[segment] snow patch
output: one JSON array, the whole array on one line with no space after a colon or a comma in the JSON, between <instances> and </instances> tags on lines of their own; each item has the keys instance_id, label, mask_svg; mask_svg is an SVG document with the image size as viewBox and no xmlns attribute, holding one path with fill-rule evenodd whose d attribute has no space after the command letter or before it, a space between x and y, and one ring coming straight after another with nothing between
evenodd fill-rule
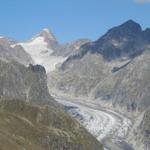
<instances>
[{"instance_id":1,"label":"snow patch","mask_svg":"<svg viewBox=\"0 0 150 150\"><path fill-rule=\"evenodd\" d=\"M18 44L14 44L9 46L12 48L15 48L17 45Z\"/></svg>"}]
</instances>

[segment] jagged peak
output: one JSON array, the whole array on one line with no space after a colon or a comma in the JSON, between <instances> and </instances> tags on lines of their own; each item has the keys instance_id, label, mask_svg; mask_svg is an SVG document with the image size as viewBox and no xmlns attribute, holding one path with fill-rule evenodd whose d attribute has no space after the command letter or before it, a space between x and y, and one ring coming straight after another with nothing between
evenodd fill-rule
<instances>
[{"instance_id":1,"label":"jagged peak","mask_svg":"<svg viewBox=\"0 0 150 150\"><path fill-rule=\"evenodd\" d=\"M47 28L45 28L41 31L45 32L50 33L49 29Z\"/></svg>"},{"instance_id":2,"label":"jagged peak","mask_svg":"<svg viewBox=\"0 0 150 150\"><path fill-rule=\"evenodd\" d=\"M129 28L135 28L139 30L141 30L141 28L140 24L139 24L133 20L131 19L125 22L121 25L119 26L127 26Z\"/></svg>"},{"instance_id":3,"label":"jagged peak","mask_svg":"<svg viewBox=\"0 0 150 150\"><path fill-rule=\"evenodd\" d=\"M39 36L41 36L48 40L52 40L56 41L56 38L52 32L50 32L48 28L44 28L40 33Z\"/></svg>"},{"instance_id":4,"label":"jagged peak","mask_svg":"<svg viewBox=\"0 0 150 150\"><path fill-rule=\"evenodd\" d=\"M131 19L128 20L122 24L139 24L137 22Z\"/></svg>"},{"instance_id":5,"label":"jagged peak","mask_svg":"<svg viewBox=\"0 0 150 150\"><path fill-rule=\"evenodd\" d=\"M139 25L141 24L139 24L134 21L130 19L130 20L127 21L122 24L112 28L105 34L104 35L103 37L107 37L106 36L110 38L111 36L111 38L114 37L114 38L128 36L132 36L130 35L136 36L140 34L141 34L142 30L141 26Z\"/></svg>"}]
</instances>

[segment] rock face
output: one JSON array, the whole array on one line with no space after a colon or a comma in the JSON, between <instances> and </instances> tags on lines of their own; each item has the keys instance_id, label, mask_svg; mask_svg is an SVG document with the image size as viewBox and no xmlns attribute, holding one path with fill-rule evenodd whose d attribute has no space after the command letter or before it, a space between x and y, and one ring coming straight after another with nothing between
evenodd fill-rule
<instances>
[{"instance_id":1,"label":"rock face","mask_svg":"<svg viewBox=\"0 0 150 150\"><path fill-rule=\"evenodd\" d=\"M0 78L0 96L3 97L9 97L13 98L24 99L27 101L33 101L38 102L42 100L44 102L49 102L49 101L53 102L53 99L49 94L47 86L47 79L45 69L41 66L38 65L36 66L31 65L27 68L24 66L16 62L7 63L2 61L0 61L0 71L1 69Z\"/></svg>"},{"instance_id":2,"label":"rock face","mask_svg":"<svg viewBox=\"0 0 150 150\"><path fill-rule=\"evenodd\" d=\"M0 59L2 59L6 61L9 61L14 60L22 64L27 65L28 65L28 64L33 62L29 54L27 54L23 48L24 47L19 46L21 45L16 45L17 42L11 39L7 38L0 38Z\"/></svg>"},{"instance_id":3,"label":"rock face","mask_svg":"<svg viewBox=\"0 0 150 150\"><path fill-rule=\"evenodd\" d=\"M143 30L145 31L142 30L140 25L137 23L131 20L130 20L118 26L111 29L105 34L97 40L93 42L88 43L82 46L81 49L82 49L79 55L80 56L82 56L89 52L92 53L97 53L101 54L104 58L110 61L111 60L122 57L133 58L138 55L142 53L145 49L145 46L150 43L149 36L149 29Z\"/></svg>"},{"instance_id":4,"label":"rock face","mask_svg":"<svg viewBox=\"0 0 150 150\"><path fill-rule=\"evenodd\" d=\"M142 52L144 47L147 40L143 38L143 35L144 33L141 28L140 25L131 20L128 21L117 27L111 29L103 36L94 43L94 45L92 49L96 49L96 51L103 55L105 58L109 60L114 59L120 57L133 57Z\"/></svg>"},{"instance_id":5,"label":"rock face","mask_svg":"<svg viewBox=\"0 0 150 150\"><path fill-rule=\"evenodd\" d=\"M9 150L7 149L16 150L24 149L43 150L61 150L59 149L68 150L103 150L101 144L97 141L81 126L80 126L78 122L74 120L69 116L62 110L55 107L49 106L45 106L41 107L36 105L36 106L30 104L23 101L14 99L10 100L5 99L1 99L0 102L0 146L1 150Z\"/></svg>"},{"instance_id":6,"label":"rock face","mask_svg":"<svg viewBox=\"0 0 150 150\"><path fill-rule=\"evenodd\" d=\"M45 28L45 29L42 30L39 35L36 36L39 37L39 36L44 38L45 42L47 42L48 43L48 47L51 49L56 49L57 48L59 44L56 38L53 33L49 31L49 30Z\"/></svg>"},{"instance_id":7,"label":"rock face","mask_svg":"<svg viewBox=\"0 0 150 150\"><path fill-rule=\"evenodd\" d=\"M51 33L46 29L45 29L37 35L29 41L28 41L24 43L19 43L16 45L21 45L25 50L32 58L34 62L34 64L39 64L45 67L47 73L55 69L58 64L63 62L65 59L64 57L60 56L56 56L52 55L53 51L59 47L59 45L56 39L52 33Z\"/></svg>"},{"instance_id":8,"label":"rock face","mask_svg":"<svg viewBox=\"0 0 150 150\"><path fill-rule=\"evenodd\" d=\"M103 36L96 41L88 43L82 46L78 53L68 58L57 71L50 73L49 82L49 86L54 90L58 90L66 94L70 93L74 96L82 96L89 97L92 99L99 99L105 102L110 102L113 107L120 107L126 112L136 112L144 110L148 106L150 105L149 96L149 90L150 82L149 76L150 74L149 69L150 49L149 47L150 43L148 33L149 33L149 29L142 31L140 25L131 20L130 20L117 27L111 29ZM117 42L117 44L113 42Z\"/></svg>"},{"instance_id":9,"label":"rock face","mask_svg":"<svg viewBox=\"0 0 150 150\"><path fill-rule=\"evenodd\" d=\"M144 149L145 150L149 150L150 148L150 108L149 108L143 112L136 120L134 125L131 131L128 139L129 143L133 144L133 146L134 146L136 150L140 150Z\"/></svg>"},{"instance_id":10,"label":"rock face","mask_svg":"<svg viewBox=\"0 0 150 150\"><path fill-rule=\"evenodd\" d=\"M81 39L74 41L65 43L59 46L53 53L53 55L55 55L67 57L75 54L78 53L79 50L81 46L87 43L92 42L88 39Z\"/></svg>"},{"instance_id":11,"label":"rock face","mask_svg":"<svg viewBox=\"0 0 150 150\"><path fill-rule=\"evenodd\" d=\"M140 133L138 134L140 138L140 135L142 135L141 143L144 143L144 148L146 149L150 149L150 108L145 111L143 119L140 125Z\"/></svg>"}]
</instances>

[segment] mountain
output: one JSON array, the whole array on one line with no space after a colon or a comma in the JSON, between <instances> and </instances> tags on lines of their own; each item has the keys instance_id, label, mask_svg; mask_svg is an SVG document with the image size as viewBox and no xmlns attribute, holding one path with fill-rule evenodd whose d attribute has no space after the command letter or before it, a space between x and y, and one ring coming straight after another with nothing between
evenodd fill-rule
<instances>
[{"instance_id":1,"label":"mountain","mask_svg":"<svg viewBox=\"0 0 150 150\"><path fill-rule=\"evenodd\" d=\"M76 121L69 116L64 110L62 106L56 102L52 96L49 93L47 85L47 80L46 71L44 67L40 65L35 65L31 64L25 60L32 60L22 47L15 42L8 39L2 39L1 47L3 47L4 55L0 60L0 125L0 150L7 150L9 149L14 150L27 149L38 150L47 150L51 149L60 150L60 148L67 150L96 150L98 149L103 150L102 145L89 133ZM21 56L18 56L18 51ZM23 58L23 60L20 59Z\"/></svg>"},{"instance_id":2,"label":"mountain","mask_svg":"<svg viewBox=\"0 0 150 150\"><path fill-rule=\"evenodd\" d=\"M1 150L9 150L7 149L16 150L24 149L37 150L60 150L61 148L65 150L103 150L102 145L91 136L78 122L73 119L66 113L62 110L55 107L50 106L40 106L34 105L28 102L23 102L25 101L15 99L9 100L3 98L0 101L0 146Z\"/></svg>"},{"instance_id":3,"label":"mountain","mask_svg":"<svg viewBox=\"0 0 150 150\"><path fill-rule=\"evenodd\" d=\"M51 33L46 29L44 29L41 33L37 35L29 41L24 43L19 43L16 45L21 45L32 58L33 59L35 64L39 64L45 67L46 71L49 72L53 70L54 70L56 65L63 62L66 58L61 56L56 56L52 55L53 51L58 47L58 43L52 33Z\"/></svg>"},{"instance_id":4,"label":"mountain","mask_svg":"<svg viewBox=\"0 0 150 150\"><path fill-rule=\"evenodd\" d=\"M149 150L149 143L147 140L150 132L149 121L149 117L141 117L142 114L149 114L150 100L149 101L150 93L150 68L149 70L150 62L150 32L149 28L142 30L139 24L131 20L111 29L105 34L96 41L87 43L81 46L77 53L71 56L56 70L48 74L48 85L50 90L54 93L58 93L61 95L75 99L84 99L101 106L124 114L133 120L134 124L130 134L128 136L129 141L133 147L137 150L146 150L146 145Z\"/></svg>"},{"instance_id":5,"label":"mountain","mask_svg":"<svg viewBox=\"0 0 150 150\"><path fill-rule=\"evenodd\" d=\"M124 147L128 146L137 150L145 150L150 149L149 136L150 138L150 99L149 101L150 93L150 32L149 28L143 30L140 25L132 20L130 20L122 24L111 29L101 37L95 41L91 41L87 39L82 39L62 44L59 43L56 38L48 29L44 29L37 35L29 41L23 43L19 43L10 39L1 37L1 47L0 67L1 71L0 76L0 130L0 140L3 141L0 145L4 150L12 148L17 149L23 148L28 149L58 149L79 150L91 150L102 149L102 146L86 131L78 123L65 113L62 106L55 101L53 97L49 94L48 90L56 96L64 97L76 100L79 105L83 103L91 108L95 106L105 112L110 112L109 117L115 120L116 116L125 116L126 122L119 122L126 131L125 134L122 129L119 134L117 143L113 138L113 132L103 140L106 146L111 147L116 150L113 146ZM82 117L77 112L77 117L83 122ZM122 140L119 135L126 134ZM89 115L89 120L92 121L93 117ZM104 116L104 120L108 118ZM123 124L131 124L125 126ZM132 121L130 123L126 120ZM111 117L111 111L113 112Z\"/></svg>"},{"instance_id":6,"label":"mountain","mask_svg":"<svg viewBox=\"0 0 150 150\"><path fill-rule=\"evenodd\" d=\"M51 102L53 104L55 103L53 99L50 95L48 91L47 84L47 78L45 70L42 66L36 65L37 66L30 65L29 67L25 67L25 66L16 62L5 62L1 60L0 61L0 71L1 69L0 78L0 96L3 97L22 99L29 101L45 103Z\"/></svg>"},{"instance_id":7,"label":"mountain","mask_svg":"<svg viewBox=\"0 0 150 150\"><path fill-rule=\"evenodd\" d=\"M89 49L95 49L96 51L97 52L103 55L103 57L104 57L109 60L114 59L120 57L131 57L131 58L142 52L145 44L146 44L147 41L148 40L143 38L144 31L142 31L141 26L137 23L131 20L129 20L121 25L113 28L109 30L106 34L92 44L92 47L89 47Z\"/></svg>"},{"instance_id":8,"label":"mountain","mask_svg":"<svg viewBox=\"0 0 150 150\"><path fill-rule=\"evenodd\" d=\"M138 55L142 53L144 50L146 45L149 45L150 41L149 36L149 29L143 30L145 31L142 30L140 25L137 23L131 20L128 21L118 26L111 29L105 34L97 40L96 41L87 43L82 46L80 51L81 52L74 56L75 57L82 57L89 52L90 53L97 53L102 55L105 59L109 61L119 58L133 58ZM69 58L70 59L73 57Z\"/></svg>"},{"instance_id":9,"label":"mountain","mask_svg":"<svg viewBox=\"0 0 150 150\"><path fill-rule=\"evenodd\" d=\"M14 40L9 38L1 37L0 40L0 59L2 59L6 61L14 60L22 64L27 65L33 62L33 61L29 54L27 53L26 52L23 48L23 47L19 45L14 45L18 42Z\"/></svg>"},{"instance_id":10,"label":"mountain","mask_svg":"<svg viewBox=\"0 0 150 150\"><path fill-rule=\"evenodd\" d=\"M52 32L51 32L46 28L42 30L39 34L39 35L36 36L39 37L39 36L44 38L45 42L47 42L49 48L53 49L57 49L56 48L58 45L59 44L56 38Z\"/></svg>"},{"instance_id":11,"label":"mountain","mask_svg":"<svg viewBox=\"0 0 150 150\"><path fill-rule=\"evenodd\" d=\"M71 56L64 62L60 68L53 72L49 76L49 86L53 90L59 91L63 93L69 94L76 97L81 96L89 97L92 99L101 99L112 104L113 107L120 107L125 109L123 110L128 112L141 111L148 105L150 105L148 97L149 97L149 74L150 74L148 66L149 66L150 49L149 47L150 43L148 34L148 30L142 31L140 25L131 20L130 20L117 27L110 29L107 33L97 40L83 45L80 49L76 54ZM119 49L111 42L115 39L120 45ZM123 40L126 38L126 41Z\"/></svg>"},{"instance_id":12,"label":"mountain","mask_svg":"<svg viewBox=\"0 0 150 150\"><path fill-rule=\"evenodd\" d=\"M29 41L24 43L19 43L16 45L21 45L25 50L31 56L34 61L35 64L39 64L45 67L47 73L48 72L52 71L56 68L66 60L68 56L72 55L79 47L87 42L89 42L89 40L83 39L67 43L63 44L60 44L57 40L55 36L47 29L43 29L41 32Z\"/></svg>"},{"instance_id":13,"label":"mountain","mask_svg":"<svg viewBox=\"0 0 150 150\"><path fill-rule=\"evenodd\" d=\"M130 132L128 140L129 142L130 143L136 148L134 149L141 150L143 149L146 150L150 149L150 135L149 137L150 129L150 108L147 109L142 113L140 115L136 120L134 125L131 131Z\"/></svg>"}]
</instances>

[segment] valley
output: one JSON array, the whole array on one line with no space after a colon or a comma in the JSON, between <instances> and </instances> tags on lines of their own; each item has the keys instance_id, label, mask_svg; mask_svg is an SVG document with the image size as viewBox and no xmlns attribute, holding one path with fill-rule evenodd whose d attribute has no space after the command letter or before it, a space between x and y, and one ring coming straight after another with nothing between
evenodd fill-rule
<instances>
[{"instance_id":1,"label":"valley","mask_svg":"<svg viewBox=\"0 0 150 150\"><path fill-rule=\"evenodd\" d=\"M11 136L9 146L10 148L15 142L15 147L19 148L29 148L31 142L33 150L39 143L40 149L53 150L81 150L103 150L103 146L105 150L150 150L150 67L150 28L143 30L139 24L132 20L128 20L122 24L112 28L106 32L103 36L94 41L87 39L80 39L73 41L60 44L52 32L45 28L28 41L24 42L19 42L6 37L0 37L0 114L3 118L0 118L0 138L6 142L7 141L6 134L11 135L16 134L15 137ZM38 135L34 134L30 141L27 140L35 130L39 130ZM15 132L12 128L14 128L17 122L19 132ZM9 120L13 120L13 118L17 118L14 122L14 126L11 125ZM3 150L8 150L7 145L2 143ZM24 125L31 126L30 132ZM35 115L28 114L28 108ZM23 134L29 131L29 134ZM16 142L15 139L22 143ZM24 129L22 133L22 125Z\"/></svg>"},{"instance_id":2,"label":"valley","mask_svg":"<svg viewBox=\"0 0 150 150\"><path fill-rule=\"evenodd\" d=\"M132 120L125 116L117 112L98 106L100 104L92 103L92 101L80 100L82 99L75 100L63 97L59 97L58 95L53 95L53 96L57 102L64 105L66 111L68 112L75 118L92 134L101 142L103 143L105 148L109 150L133 150L133 148L126 142L125 141L128 133L131 128L133 123Z\"/></svg>"}]
</instances>

